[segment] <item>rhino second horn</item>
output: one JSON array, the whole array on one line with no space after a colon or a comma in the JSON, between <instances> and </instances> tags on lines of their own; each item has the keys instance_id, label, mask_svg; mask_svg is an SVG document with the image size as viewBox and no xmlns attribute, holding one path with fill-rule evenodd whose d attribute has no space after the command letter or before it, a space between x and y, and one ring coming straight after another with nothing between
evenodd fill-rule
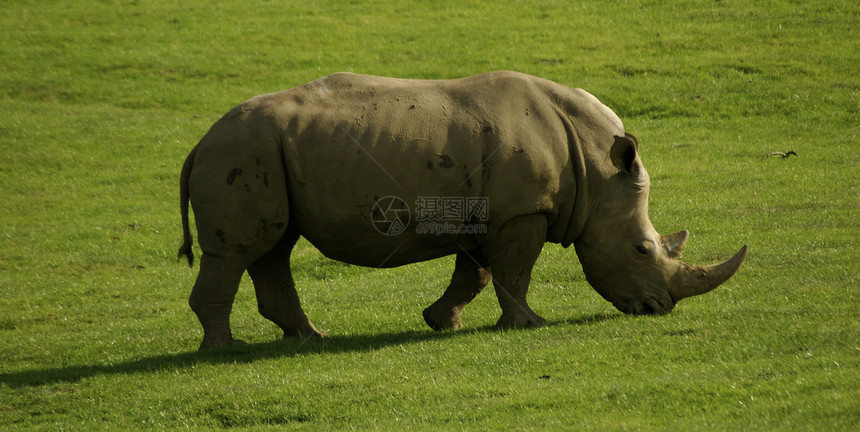
<instances>
[{"instance_id":1,"label":"rhino second horn","mask_svg":"<svg viewBox=\"0 0 860 432\"><path fill-rule=\"evenodd\" d=\"M744 261L748 248L746 244L733 257L722 263L709 266L700 266L688 264L682 262L675 281L675 290L673 297L675 302L685 298L703 294L711 291L734 275Z\"/></svg>"},{"instance_id":2,"label":"rhino second horn","mask_svg":"<svg viewBox=\"0 0 860 432\"><path fill-rule=\"evenodd\" d=\"M677 258L681 253L684 247L689 234L688 230L684 230L673 234L663 235L661 237L661 242L667 254L671 258Z\"/></svg>"}]
</instances>

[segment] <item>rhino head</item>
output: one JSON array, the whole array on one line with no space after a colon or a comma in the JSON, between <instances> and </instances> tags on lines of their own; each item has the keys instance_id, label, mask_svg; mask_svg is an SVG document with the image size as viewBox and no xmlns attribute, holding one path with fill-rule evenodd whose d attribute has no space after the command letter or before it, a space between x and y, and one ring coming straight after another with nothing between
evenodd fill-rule
<instances>
[{"instance_id":1,"label":"rhino head","mask_svg":"<svg viewBox=\"0 0 860 432\"><path fill-rule=\"evenodd\" d=\"M687 230L673 234L660 235L653 227L648 217L649 177L638 155L638 144L632 135L627 134L623 137L616 137L609 154L612 166L602 170L605 175L599 186L591 189L592 212L579 239L574 244L587 280L597 292L622 312L630 314L662 314L670 312L681 299L709 292L727 280L738 270L745 258L747 251L746 245L728 261L710 266L702 266L686 263L677 259L688 237Z\"/></svg>"}]
</instances>

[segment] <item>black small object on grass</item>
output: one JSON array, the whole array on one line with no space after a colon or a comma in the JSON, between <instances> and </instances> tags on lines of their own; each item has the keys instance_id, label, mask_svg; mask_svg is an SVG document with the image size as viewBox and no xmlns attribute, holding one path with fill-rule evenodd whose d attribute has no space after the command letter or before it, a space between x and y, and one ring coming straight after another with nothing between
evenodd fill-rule
<instances>
[{"instance_id":1,"label":"black small object on grass","mask_svg":"<svg viewBox=\"0 0 860 432\"><path fill-rule=\"evenodd\" d=\"M782 159L787 158L792 155L799 157L798 153L793 150L790 150L786 152L782 152L776 151L762 157L763 160L772 156L781 156Z\"/></svg>"}]
</instances>

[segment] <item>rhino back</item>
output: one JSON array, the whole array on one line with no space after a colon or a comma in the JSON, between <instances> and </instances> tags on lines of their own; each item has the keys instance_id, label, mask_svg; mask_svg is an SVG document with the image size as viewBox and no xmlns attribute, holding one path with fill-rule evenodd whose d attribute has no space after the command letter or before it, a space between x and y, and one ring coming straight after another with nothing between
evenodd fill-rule
<instances>
[{"instance_id":1,"label":"rhino back","mask_svg":"<svg viewBox=\"0 0 860 432\"><path fill-rule=\"evenodd\" d=\"M414 231L420 197L487 197L489 212L486 222L490 230L519 215L543 212L554 222L573 186L567 139L554 101L543 80L515 73L494 73L456 80L444 81L403 80L348 74L334 74L289 91L266 95L247 103L258 106L278 126L284 151L291 223L322 252L331 258L362 265L398 265L447 255L475 245L473 236L423 235ZM412 225L398 236L382 236L372 223L373 206L381 197L397 197L410 208Z\"/></svg>"}]
</instances>

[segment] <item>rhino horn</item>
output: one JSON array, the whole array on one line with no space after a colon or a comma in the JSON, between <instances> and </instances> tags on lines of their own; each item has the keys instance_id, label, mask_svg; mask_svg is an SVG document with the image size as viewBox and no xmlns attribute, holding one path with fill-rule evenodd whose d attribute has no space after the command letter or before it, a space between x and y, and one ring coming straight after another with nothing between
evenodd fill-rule
<instances>
[{"instance_id":1,"label":"rhino horn","mask_svg":"<svg viewBox=\"0 0 860 432\"><path fill-rule=\"evenodd\" d=\"M683 249L689 234L688 230L684 230L673 234L663 235L661 237L661 242L669 257L674 258L678 257Z\"/></svg>"},{"instance_id":2,"label":"rhino horn","mask_svg":"<svg viewBox=\"0 0 860 432\"><path fill-rule=\"evenodd\" d=\"M681 266L676 276L674 287L673 298L675 302L685 298L694 296L706 293L712 290L730 278L739 269L745 258L747 253L748 248L745 244L733 257L724 262L710 266L701 266L693 265L681 262Z\"/></svg>"}]
</instances>

